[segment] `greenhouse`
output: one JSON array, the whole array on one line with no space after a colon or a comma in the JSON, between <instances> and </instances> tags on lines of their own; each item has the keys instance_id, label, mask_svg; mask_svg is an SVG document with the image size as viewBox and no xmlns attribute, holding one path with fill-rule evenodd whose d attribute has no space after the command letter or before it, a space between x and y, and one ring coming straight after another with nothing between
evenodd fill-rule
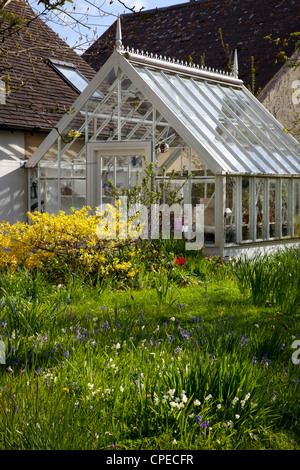
<instances>
[{"instance_id":1,"label":"greenhouse","mask_svg":"<svg viewBox=\"0 0 300 470\"><path fill-rule=\"evenodd\" d=\"M131 188L136 184L138 172L142 172L145 164L144 157L155 166L157 189L171 174L170 188L180 187L184 202L195 208L199 204L204 210L204 244L206 252L222 256L235 256L245 250L250 251L300 242L300 148L298 143L246 88L238 77L238 65L236 53L233 73L226 73L123 47L119 20L115 51L94 78L79 96L72 108L61 120L27 162L29 198L29 211L38 210L53 213L63 210L68 213L71 208L79 209L86 205L95 208L113 200L107 195L108 181L112 181L121 193L123 187Z\"/></svg>"}]
</instances>

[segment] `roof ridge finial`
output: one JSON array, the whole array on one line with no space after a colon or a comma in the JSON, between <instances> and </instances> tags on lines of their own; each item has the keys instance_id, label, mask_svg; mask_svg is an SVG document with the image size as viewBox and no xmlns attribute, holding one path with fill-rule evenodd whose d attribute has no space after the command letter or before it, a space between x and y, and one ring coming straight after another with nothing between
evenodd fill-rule
<instances>
[{"instance_id":1,"label":"roof ridge finial","mask_svg":"<svg viewBox=\"0 0 300 470\"><path fill-rule=\"evenodd\" d=\"M233 72L234 78L238 78L238 58L237 49L235 49L234 54L234 59Z\"/></svg>"},{"instance_id":2,"label":"roof ridge finial","mask_svg":"<svg viewBox=\"0 0 300 470\"><path fill-rule=\"evenodd\" d=\"M116 39L115 46L117 51L120 52L122 48L122 40L121 23L120 14L118 14L117 25L116 35Z\"/></svg>"}]
</instances>

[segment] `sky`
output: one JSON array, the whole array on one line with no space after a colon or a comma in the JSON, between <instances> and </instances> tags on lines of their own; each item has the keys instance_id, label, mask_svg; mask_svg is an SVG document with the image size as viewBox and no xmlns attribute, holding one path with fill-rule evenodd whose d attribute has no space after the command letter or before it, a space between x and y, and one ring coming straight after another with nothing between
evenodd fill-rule
<instances>
[{"instance_id":1,"label":"sky","mask_svg":"<svg viewBox=\"0 0 300 470\"><path fill-rule=\"evenodd\" d=\"M66 4L68 16L61 13L49 14L41 16L55 32L72 47L75 47L78 53L83 52L97 37L101 36L116 19L118 14L129 13L132 11L126 9L124 5L136 11L142 9L146 10L165 7L189 2L189 0L122 0L121 4L118 0L74 0L71 2L68 0ZM31 7L40 13L43 9L38 4L38 0L29 0ZM76 23L69 15L78 20Z\"/></svg>"}]
</instances>

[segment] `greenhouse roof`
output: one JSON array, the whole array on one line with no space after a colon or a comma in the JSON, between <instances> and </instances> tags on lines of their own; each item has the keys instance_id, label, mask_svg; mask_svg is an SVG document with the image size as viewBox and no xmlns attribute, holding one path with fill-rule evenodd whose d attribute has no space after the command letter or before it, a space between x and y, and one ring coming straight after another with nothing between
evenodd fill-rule
<instances>
[{"instance_id":1,"label":"greenhouse roof","mask_svg":"<svg viewBox=\"0 0 300 470\"><path fill-rule=\"evenodd\" d=\"M58 129L51 132L27 163L27 167L34 167L58 137L58 133L69 127L79 111L83 112L85 104L98 90L104 97L106 92L100 85L111 70L118 70L129 78L134 85L160 114L197 154L206 165L215 173L245 174L300 175L300 145L291 135L285 133L281 125L260 103L248 90L238 78L238 65L236 55L233 73L226 73L149 54L124 48L119 37L115 51L72 106L73 112L64 116L58 125Z\"/></svg>"}]
</instances>

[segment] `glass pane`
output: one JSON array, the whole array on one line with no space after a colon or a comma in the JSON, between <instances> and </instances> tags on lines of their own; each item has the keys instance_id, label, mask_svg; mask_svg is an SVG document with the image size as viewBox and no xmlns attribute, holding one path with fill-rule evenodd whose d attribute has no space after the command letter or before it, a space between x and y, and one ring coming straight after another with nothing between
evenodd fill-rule
<instances>
[{"instance_id":1,"label":"glass pane","mask_svg":"<svg viewBox=\"0 0 300 470\"><path fill-rule=\"evenodd\" d=\"M236 215L235 204L236 178L232 177L226 177L226 197L225 220L225 243L236 243L236 226L235 221Z\"/></svg>"},{"instance_id":2,"label":"glass pane","mask_svg":"<svg viewBox=\"0 0 300 470\"><path fill-rule=\"evenodd\" d=\"M129 188L129 173L130 169L129 164L131 163L128 156L118 156L115 161L116 167L116 187L120 195L122 194L122 189L125 188Z\"/></svg>"},{"instance_id":3,"label":"glass pane","mask_svg":"<svg viewBox=\"0 0 300 470\"><path fill-rule=\"evenodd\" d=\"M72 207L75 211L81 209L85 204L86 199L85 195L86 191L86 184L85 180L62 180L61 183L61 210L65 211L66 213L70 213Z\"/></svg>"},{"instance_id":4,"label":"glass pane","mask_svg":"<svg viewBox=\"0 0 300 470\"><path fill-rule=\"evenodd\" d=\"M112 198L106 194L109 189L108 182L110 181L114 184L115 184L115 180L114 163L115 157L111 156L104 156L99 158L101 158L101 166L102 174L99 175L100 183L102 198L102 202L103 204L107 203L112 204L113 202L113 198Z\"/></svg>"},{"instance_id":5,"label":"glass pane","mask_svg":"<svg viewBox=\"0 0 300 470\"><path fill-rule=\"evenodd\" d=\"M296 237L300 237L300 180L298 179L294 179L294 236Z\"/></svg>"},{"instance_id":6,"label":"glass pane","mask_svg":"<svg viewBox=\"0 0 300 470\"><path fill-rule=\"evenodd\" d=\"M292 142L284 132L283 132L278 124L272 120L268 119L266 122L266 115L263 109L246 93L242 90L237 89L234 91L237 96L240 95L240 98L248 104L251 109L251 118L255 119L255 121L258 125L262 126L267 133L268 138L270 138L276 145L278 147L282 149L284 148L282 144L283 142L291 151L295 151L296 143ZM277 139L273 138L275 133L276 138Z\"/></svg>"},{"instance_id":7,"label":"glass pane","mask_svg":"<svg viewBox=\"0 0 300 470\"><path fill-rule=\"evenodd\" d=\"M290 181L286 179L283 179L282 182L282 237L285 237L290 236L290 226L289 215L290 195L290 189L289 185Z\"/></svg>"},{"instance_id":8,"label":"glass pane","mask_svg":"<svg viewBox=\"0 0 300 470\"><path fill-rule=\"evenodd\" d=\"M41 182L40 180L41 188L41 204L44 208L44 212L51 213L57 213L59 209L58 202L58 181L56 180L52 180L48 181L46 180L42 180Z\"/></svg>"},{"instance_id":9,"label":"glass pane","mask_svg":"<svg viewBox=\"0 0 300 470\"><path fill-rule=\"evenodd\" d=\"M54 67L68 82L80 92L84 91L84 90L90 82L74 67L67 66L56 64L55 63ZM98 92L96 92L95 95L96 98L102 98L102 95Z\"/></svg>"},{"instance_id":10,"label":"glass pane","mask_svg":"<svg viewBox=\"0 0 300 470\"><path fill-rule=\"evenodd\" d=\"M260 178L257 178L256 181L256 239L258 240L263 239L265 238L264 227L264 187L265 183L264 179Z\"/></svg>"},{"instance_id":11,"label":"glass pane","mask_svg":"<svg viewBox=\"0 0 300 470\"><path fill-rule=\"evenodd\" d=\"M251 218L251 210L250 210L252 202L251 201L252 194L250 180L249 178L242 178L242 241L253 241L253 230Z\"/></svg>"},{"instance_id":12,"label":"glass pane","mask_svg":"<svg viewBox=\"0 0 300 470\"><path fill-rule=\"evenodd\" d=\"M142 156L141 156L136 156L132 157L128 157L129 161L129 185L130 189L133 189L136 184L139 183L139 185L142 181L143 158Z\"/></svg>"},{"instance_id":13,"label":"glass pane","mask_svg":"<svg viewBox=\"0 0 300 470\"><path fill-rule=\"evenodd\" d=\"M215 183L206 183L206 182L202 184L192 184L192 197L193 207L199 203L204 205L204 243L215 243ZM203 197L201 197L203 193Z\"/></svg>"},{"instance_id":14,"label":"glass pane","mask_svg":"<svg viewBox=\"0 0 300 470\"><path fill-rule=\"evenodd\" d=\"M274 239L277 235L278 230L276 228L277 217L276 212L276 199L277 183L275 179L270 179L269 184L269 237Z\"/></svg>"}]
</instances>

